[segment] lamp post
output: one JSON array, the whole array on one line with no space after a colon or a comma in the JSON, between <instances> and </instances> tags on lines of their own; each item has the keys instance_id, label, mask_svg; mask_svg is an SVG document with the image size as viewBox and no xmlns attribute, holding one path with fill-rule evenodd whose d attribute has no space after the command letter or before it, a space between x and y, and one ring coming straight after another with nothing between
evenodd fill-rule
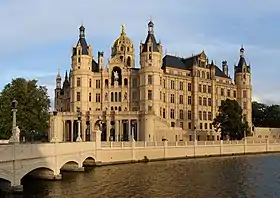
<instances>
[{"instance_id":1,"label":"lamp post","mask_svg":"<svg viewBox=\"0 0 280 198\"><path fill-rule=\"evenodd\" d=\"M77 136L76 142L81 142L82 141L81 134L81 124L80 126L81 120L81 112L79 108L77 112L78 116L77 124L78 132L78 138Z\"/></svg>"},{"instance_id":2,"label":"lamp post","mask_svg":"<svg viewBox=\"0 0 280 198\"><path fill-rule=\"evenodd\" d=\"M12 127L12 135L9 140L10 143L19 143L20 141L20 136L19 138L20 132L18 128L17 130L16 121L17 103L18 104L17 100L14 99L11 104L13 114Z\"/></svg>"},{"instance_id":3,"label":"lamp post","mask_svg":"<svg viewBox=\"0 0 280 198\"><path fill-rule=\"evenodd\" d=\"M57 113L58 113L55 109L53 112L53 136L51 140L51 142L58 142L57 133Z\"/></svg>"}]
</instances>

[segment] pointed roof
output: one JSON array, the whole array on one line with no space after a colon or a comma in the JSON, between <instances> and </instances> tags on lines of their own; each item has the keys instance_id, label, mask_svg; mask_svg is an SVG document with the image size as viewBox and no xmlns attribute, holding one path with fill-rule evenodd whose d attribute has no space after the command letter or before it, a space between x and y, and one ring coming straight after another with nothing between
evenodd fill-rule
<instances>
[{"instance_id":1,"label":"pointed roof","mask_svg":"<svg viewBox=\"0 0 280 198\"><path fill-rule=\"evenodd\" d=\"M248 65L247 64L245 59L244 52L245 51L243 47L243 44L240 49L240 57L238 63L235 67L235 72L242 72L242 68L246 67L246 69Z\"/></svg>"},{"instance_id":2,"label":"pointed roof","mask_svg":"<svg viewBox=\"0 0 280 198\"><path fill-rule=\"evenodd\" d=\"M76 49L78 45L81 45L82 48L81 55L89 55L88 51L88 47L85 36L85 28L82 24L79 29L79 39L76 46L73 51L73 55L77 54L76 53Z\"/></svg>"},{"instance_id":3,"label":"pointed roof","mask_svg":"<svg viewBox=\"0 0 280 198\"><path fill-rule=\"evenodd\" d=\"M152 51L155 52L159 52L159 50L157 46L158 44L155 37L154 32L154 23L150 20L148 24L148 34L146 38L145 43L144 42L142 52L148 52L148 44L151 40L152 46Z\"/></svg>"}]
</instances>

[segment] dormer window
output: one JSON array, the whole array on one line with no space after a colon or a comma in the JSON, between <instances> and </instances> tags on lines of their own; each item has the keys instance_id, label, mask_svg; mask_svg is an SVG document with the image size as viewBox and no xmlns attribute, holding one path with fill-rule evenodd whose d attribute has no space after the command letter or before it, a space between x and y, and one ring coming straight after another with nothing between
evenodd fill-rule
<instances>
[{"instance_id":1,"label":"dormer window","mask_svg":"<svg viewBox=\"0 0 280 198\"><path fill-rule=\"evenodd\" d=\"M152 48L153 47L149 46L149 52L152 52Z\"/></svg>"}]
</instances>

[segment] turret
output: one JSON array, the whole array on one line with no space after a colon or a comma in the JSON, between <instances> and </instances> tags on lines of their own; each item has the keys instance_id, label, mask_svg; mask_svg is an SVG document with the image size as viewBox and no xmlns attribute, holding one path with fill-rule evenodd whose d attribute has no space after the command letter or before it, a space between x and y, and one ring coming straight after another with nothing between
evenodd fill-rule
<instances>
[{"instance_id":1,"label":"turret","mask_svg":"<svg viewBox=\"0 0 280 198\"><path fill-rule=\"evenodd\" d=\"M252 127L252 97L251 76L251 67L246 62L244 53L245 51L243 47L243 45L240 49L240 57L237 65L234 66L234 77L235 83L237 86L237 100L242 108L247 121L248 121L250 128Z\"/></svg>"},{"instance_id":2,"label":"turret","mask_svg":"<svg viewBox=\"0 0 280 198\"><path fill-rule=\"evenodd\" d=\"M140 109L145 115L142 119L150 119L150 115L154 114L160 117L160 95L162 87L160 83L160 79L163 74L163 70L161 69L162 65L162 48L161 44L156 41L154 30L154 24L151 20L148 24L148 34L146 38L145 43L140 43L140 62L141 66L140 75ZM142 131L144 138L143 140L151 141L155 138L152 130L146 130ZM148 128L147 122L145 121L147 125L143 128Z\"/></svg>"},{"instance_id":3,"label":"turret","mask_svg":"<svg viewBox=\"0 0 280 198\"><path fill-rule=\"evenodd\" d=\"M58 68L58 73L56 79L56 89L61 89L61 80L60 71Z\"/></svg>"},{"instance_id":4,"label":"turret","mask_svg":"<svg viewBox=\"0 0 280 198\"><path fill-rule=\"evenodd\" d=\"M104 67L104 52L102 52L98 51L98 63L99 71L101 71Z\"/></svg>"},{"instance_id":5,"label":"turret","mask_svg":"<svg viewBox=\"0 0 280 198\"><path fill-rule=\"evenodd\" d=\"M215 77L216 65L215 67L214 63L212 59L210 66L211 78L212 79L216 78Z\"/></svg>"},{"instance_id":6,"label":"turret","mask_svg":"<svg viewBox=\"0 0 280 198\"><path fill-rule=\"evenodd\" d=\"M226 60L225 60L223 61L222 62L222 67L223 73L227 76L229 76L228 69L228 65Z\"/></svg>"}]
</instances>

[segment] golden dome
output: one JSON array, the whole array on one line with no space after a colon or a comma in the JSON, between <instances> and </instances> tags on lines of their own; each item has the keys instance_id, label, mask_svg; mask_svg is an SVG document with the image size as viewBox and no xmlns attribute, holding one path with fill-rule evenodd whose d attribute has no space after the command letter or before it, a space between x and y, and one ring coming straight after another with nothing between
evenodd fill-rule
<instances>
[{"instance_id":1,"label":"golden dome","mask_svg":"<svg viewBox=\"0 0 280 198\"><path fill-rule=\"evenodd\" d=\"M121 34L114 42L112 49L112 56L113 56L119 53L132 53L134 52L134 48L132 40L127 36L125 30L124 25L122 25Z\"/></svg>"}]
</instances>

